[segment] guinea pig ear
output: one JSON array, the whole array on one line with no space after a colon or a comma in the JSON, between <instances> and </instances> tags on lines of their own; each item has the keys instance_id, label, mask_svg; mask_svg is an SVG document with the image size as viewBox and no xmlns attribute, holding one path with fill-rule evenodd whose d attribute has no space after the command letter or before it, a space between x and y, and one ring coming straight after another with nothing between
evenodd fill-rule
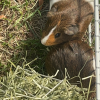
<instances>
[{"instance_id":1,"label":"guinea pig ear","mask_svg":"<svg viewBox=\"0 0 100 100\"><path fill-rule=\"evenodd\" d=\"M47 14L47 17L50 17L55 15L58 9L58 6L57 5L53 5L50 10Z\"/></svg>"},{"instance_id":2,"label":"guinea pig ear","mask_svg":"<svg viewBox=\"0 0 100 100\"><path fill-rule=\"evenodd\" d=\"M54 5L52 6L50 11L53 12L57 12L58 7L56 6L58 5Z\"/></svg>"},{"instance_id":3,"label":"guinea pig ear","mask_svg":"<svg viewBox=\"0 0 100 100\"><path fill-rule=\"evenodd\" d=\"M69 27L64 30L65 34L69 35L73 35L77 33L78 33L78 26L77 25L73 25Z\"/></svg>"}]
</instances>

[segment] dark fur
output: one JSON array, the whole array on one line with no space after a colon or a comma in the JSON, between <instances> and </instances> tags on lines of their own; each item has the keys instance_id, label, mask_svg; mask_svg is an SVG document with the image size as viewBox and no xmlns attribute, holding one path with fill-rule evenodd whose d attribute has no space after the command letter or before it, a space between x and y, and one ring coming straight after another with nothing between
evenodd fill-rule
<instances>
[{"instance_id":1,"label":"dark fur","mask_svg":"<svg viewBox=\"0 0 100 100\"><path fill-rule=\"evenodd\" d=\"M43 38L49 33L51 29L55 27L57 24L57 28L56 28L53 33L54 37L57 33L60 33L60 36L56 38L55 39L54 43L49 44L48 46L51 45L56 45L49 53L46 59L46 65L47 73L50 75L54 75L58 68L59 72L58 75L56 77L60 79L63 79L65 76L65 67L70 77L70 78L67 77L68 78L70 83L76 83L80 88L81 86L81 84L76 81L82 81L82 84L83 88L88 88L90 79L87 79L83 81L82 78L89 76L93 74L94 74L93 61L93 52L91 48L85 43L81 41L80 41L85 32L88 27L89 24L92 19L93 15L93 9L88 3L83 0L66 0L64 1L60 1L56 3L52 6L51 11L48 12L48 18L47 23L43 32L42 37ZM91 86L91 90L95 90L95 79L93 76ZM81 80L78 76L78 75L80 71L80 74ZM69 79L73 77L75 77L76 76L77 77L71 80ZM91 95L93 96L95 94L90 94L91 97ZM58 44L60 45L57 45Z\"/></svg>"},{"instance_id":2,"label":"dark fur","mask_svg":"<svg viewBox=\"0 0 100 100\"><path fill-rule=\"evenodd\" d=\"M50 51L49 54L46 59L46 65L47 73L50 75L54 75L58 69L59 71L59 72L57 76L55 76L59 79L61 79L65 78L65 68L66 68L68 73L70 77L69 79L68 77L66 78L68 78L70 83L77 83L77 86L81 87L81 84L78 82L76 81L82 81L82 84L83 88L88 88L90 79L82 80L81 80L82 78L87 77L93 74L94 74L93 61L93 52L91 48L85 43L81 41L79 41L73 40L75 41L71 41L57 46ZM95 90L95 79L93 76L91 84L91 90ZM70 78L71 78L77 76L76 78L70 80ZM81 78L80 80L78 76L79 73L80 71L80 75L79 75ZM94 95L92 94L91 94L92 96Z\"/></svg>"}]
</instances>

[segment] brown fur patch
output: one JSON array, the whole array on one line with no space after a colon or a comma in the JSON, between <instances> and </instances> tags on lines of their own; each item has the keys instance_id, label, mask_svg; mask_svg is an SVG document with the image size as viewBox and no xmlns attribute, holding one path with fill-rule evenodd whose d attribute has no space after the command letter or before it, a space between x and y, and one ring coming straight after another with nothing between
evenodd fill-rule
<instances>
[{"instance_id":1,"label":"brown fur patch","mask_svg":"<svg viewBox=\"0 0 100 100\"><path fill-rule=\"evenodd\" d=\"M55 39L54 34L51 34L48 39L45 45L48 46L54 45L55 43Z\"/></svg>"},{"instance_id":2,"label":"brown fur patch","mask_svg":"<svg viewBox=\"0 0 100 100\"><path fill-rule=\"evenodd\" d=\"M61 22L60 20L57 25L59 26Z\"/></svg>"}]
</instances>

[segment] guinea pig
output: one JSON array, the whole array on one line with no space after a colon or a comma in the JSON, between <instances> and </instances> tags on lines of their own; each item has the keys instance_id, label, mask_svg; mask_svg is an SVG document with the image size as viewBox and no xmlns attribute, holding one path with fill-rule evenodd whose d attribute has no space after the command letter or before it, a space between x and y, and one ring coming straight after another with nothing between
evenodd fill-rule
<instances>
[{"instance_id":1,"label":"guinea pig","mask_svg":"<svg viewBox=\"0 0 100 100\"><path fill-rule=\"evenodd\" d=\"M47 22L44 29L42 33L41 43L46 46L50 46L59 44L67 41L80 39L81 40L83 35L84 35L85 32L88 27L88 26L92 19L94 11L94 6L93 8L92 2L88 2L88 0L50 0L51 4L50 2L50 10L47 15L48 19L47 18Z\"/></svg>"},{"instance_id":2,"label":"guinea pig","mask_svg":"<svg viewBox=\"0 0 100 100\"><path fill-rule=\"evenodd\" d=\"M67 74L66 72L67 78L71 84L75 84L79 87L87 88L89 87L90 79L91 78L88 78L84 80L83 79L83 78L88 77L92 75L95 75L95 69L94 56L93 51L85 42L78 40L72 40L74 41L65 42L67 43L60 44L54 47L53 48L48 54L46 58L45 65L47 72L50 75L54 75L58 69L59 71L56 77L56 78L60 79L64 79L65 77L65 67L67 70ZM93 91L95 90L95 77L92 77L91 85L90 86L90 90ZM89 97L94 97L95 95L95 93L91 93Z\"/></svg>"}]
</instances>

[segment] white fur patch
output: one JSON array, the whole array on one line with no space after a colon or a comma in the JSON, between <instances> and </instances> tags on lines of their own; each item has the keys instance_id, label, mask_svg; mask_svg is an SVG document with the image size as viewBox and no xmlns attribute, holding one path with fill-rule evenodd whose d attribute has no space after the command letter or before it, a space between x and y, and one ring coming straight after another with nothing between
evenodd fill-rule
<instances>
[{"instance_id":1,"label":"white fur patch","mask_svg":"<svg viewBox=\"0 0 100 100\"><path fill-rule=\"evenodd\" d=\"M90 3L90 4L93 8L94 10L94 0L85 0L85 1Z\"/></svg>"},{"instance_id":2,"label":"white fur patch","mask_svg":"<svg viewBox=\"0 0 100 100\"><path fill-rule=\"evenodd\" d=\"M52 5L57 2L62 0L50 0L50 6L49 10L51 10Z\"/></svg>"},{"instance_id":3,"label":"white fur patch","mask_svg":"<svg viewBox=\"0 0 100 100\"><path fill-rule=\"evenodd\" d=\"M52 28L48 35L44 37L41 41L41 42L44 46L47 41L49 37L53 32L56 28L58 26L54 26L56 27Z\"/></svg>"}]
</instances>

